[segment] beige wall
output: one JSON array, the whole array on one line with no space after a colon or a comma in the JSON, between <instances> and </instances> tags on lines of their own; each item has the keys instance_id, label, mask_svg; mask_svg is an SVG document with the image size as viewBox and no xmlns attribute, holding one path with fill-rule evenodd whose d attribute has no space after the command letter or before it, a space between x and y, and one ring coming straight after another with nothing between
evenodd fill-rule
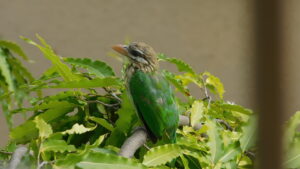
<instances>
[{"instance_id":1,"label":"beige wall","mask_svg":"<svg viewBox=\"0 0 300 169\"><path fill-rule=\"evenodd\" d=\"M55 49L61 56L76 57L88 57L105 61L114 67L116 72L120 71L120 64L105 54L111 50L109 46L123 42L127 36L134 41L144 41L150 44L159 52L165 53L169 56L183 59L199 72L208 71L219 77L223 81L226 90L225 99L252 108L254 103L253 96L254 90L253 67L253 25L252 0L229 0L225 1L217 0L192 0L188 1L176 0L154 1L126 0L113 0L109 1L101 0L53 0L49 1L43 0L0 0L0 38L16 41L21 44L31 59L37 62L33 64L27 64L36 77L42 73L50 64L36 48L21 41L17 36L21 35L34 39L34 34L37 33L44 37ZM295 74L287 76L292 83L293 91L288 93L291 99L289 110L291 112L299 109L299 90L296 82L300 81L299 75ZM294 37L290 34L292 40L289 42L295 44L291 48L293 55L288 61L294 66L291 71L297 72L296 52L298 52L296 42L300 37ZM0 118L1 130L0 146L7 140L7 130L2 114ZM289 7L293 10L292 17L288 22L293 22L297 17L296 7L291 3ZM295 34L299 29L288 27ZM200 91L193 89L198 95ZM169 66L164 64L163 68ZM170 69L175 70L171 65Z\"/></svg>"}]
</instances>

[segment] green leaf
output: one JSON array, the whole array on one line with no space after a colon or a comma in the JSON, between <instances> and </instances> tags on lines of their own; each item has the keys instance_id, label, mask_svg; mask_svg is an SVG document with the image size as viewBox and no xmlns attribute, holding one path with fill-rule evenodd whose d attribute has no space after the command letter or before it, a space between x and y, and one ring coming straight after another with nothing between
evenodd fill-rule
<instances>
[{"instance_id":1,"label":"green leaf","mask_svg":"<svg viewBox=\"0 0 300 169\"><path fill-rule=\"evenodd\" d=\"M284 163L285 168L300 168L300 143L299 141L294 143L290 146L289 147L286 152L287 152L286 157Z\"/></svg>"},{"instance_id":2,"label":"green leaf","mask_svg":"<svg viewBox=\"0 0 300 169\"><path fill-rule=\"evenodd\" d=\"M33 120L29 120L27 121L15 128L11 130L10 135L11 142L12 141L14 141L18 143L25 143L37 137L38 135L38 131ZM69 103L67 103L63 106L58 107L51 109L49 109L43 113L41 113L38 117L43 119L46 122L50 122L53 120L57 119L57 118L62 116L71 111L74 109L74 105Z\"/></svg>"},{"instance_id":3,"label":"green leaf","mask_svg":"<svg viewBox=\"0 0 300 169\"><path fill-rule=\"evenodd\" d=\"M175 144L166 144L161 146L155 147L151 149L145 154L143 162L144 165L148 166L148 167L161 165L166 163L181 155L182 155L183 152L180 146Z\"/></svg>"},{"instance_id":4,"label":"green leaf","mask_svg":"<svg viewBox=\"0 0 300 169\"><path fill-rule=\"evenodd\" d=\"M46 70L42 75L41 79L42 78L49 77L50 76L57 72L56 66L53 65L47 69Z\"/></svg>"},{"instance_id":5,"label":"green leaf","mask_svg":"<svg viewBox=\"0 0 300 169\"><path fill-rule=\"evenodd\" d=\"M97 169L101 168L110 169L143 169L147 168L143 166L143 165L136 162L131 159L125 158L118 156L110 154L96 153L93 152L89 153L87 157L76 165L76 166L81 168L84 169Z\"/></svg>"},{"instance_id":6,"label":"green leaf","mask_svg":"<svg viewBox=\"0 0 300 169\"><path fill-rule=\"evenodd\" d=\"M15 85L13 79L12 74L10 70L10 67L7 61L7 57L8 57L5 51L1 48L0 49L0 68L2 76L4 77L6 82L8 86L9 91L15 91Z\"/></svg>"},{"instance_id":7,"label":"green leaf","mask_svg":"<svg viewBox=\"0 0 300 169\"><path fill-rule=\"evenodd\" d=\"M71 104L69 105L74 105L74 106L76 105L67 101L58 101L53 99L52 101L52 99L48 102L44 102L40 104L33 107L28 108L24 108L18 109L13 111L12 113L16 113L28 111L34 111L41 110L50 109L62 106L68 105ZM51 97L53 97L52 95Z\"/></svg>"},{"instance_id":8,"label":"green leaf","mask_svg":"<svg viewBox=\"0 0 300 169\"><path fill-rule=\"evenodd\" d=\"M96 78L91 80L85 79L80 80L78 81L74 81L62 82L55 86L50 86L50 88L89 88L106 87L113 87L120 88L122 84L120 80L120 79L113 77L107 77L105 78Z\"/></svg>"},{"instance_id":9,"label":"green leaf","mask_svg":"<svg viewBox=\"0 0 300 169\"><path fill-rule=\"evenodd\" d=\"M236 142L230 145L225 148L224 153L220 159L218 160L221 162L225 163L233 159L239 154L240 154L239 142Z\"/></svg>"},{"instance_id":10,"label":"green leaf","mask_svg":"<svg viewBox=\"0 0 300 169\"><path fill-rule=\"evenodd\" d=\"M182 161L184 168L185 169L190 169L189 166L188 160L183 156L185 155L180 155L180 157Z\"/></svg>"},{"instance_id":11,"label":"green leaf","mask_svg":"<svg viewBox=\"0 0 300 169\"><path fill-rule=\"evenodd\" d=\"M168 81L175 86L176 90L177 89L185 95L188 96L190 96L190 92L188 88L185 86L183 84L181 80L175 77L175 75L170 72L165 70L166 71L162 71L162 72Z\"/></svg>"},{"instance_id":12,"label":"green leaf","mask_svg":"<svg viewBox=\"0 0 300 169\"><path fill-rule=\"evenodd\" d=\"M30 82L31 82L35 79L34 78L30 72L26 69L22 63L23 62L21 62L14 57L9 57L8 60L7 60L12 67L12 68L16 73L17 71L19 75L23 77L21 78L28 80Z\"/></svg>"},{"instance_id":13,"label":"green leaf","mask_svg":"<svg viewBox=\"0 0 300 169\"><path fill-rule=\"evenodd\" d=\"M254 113L250 110L243 107L239 105L234 104L222 103L218 105L220 106L220 107L224 109L229 111L233 111L241 113L246 115L250 115Z\"/></svg>"},{"instance_id":14,"label":"green leaf","mask_svg":"<svg viewBox=\"0 0 300 169\"><path fill-rule=\"evenodd\" d=\"M286 128L285 131L285 135L284 137L285 141L285 145L287 146L291 143L292 143L295 138L296 133L300 123L300 111L297 112L290 118L285 127Z\"/></svg>"},{"instance_id":15,"label":"green leaf","mask_svg":"<svg viewBox=\"0 0 300 169\"><path fill-rule=\"evenodd\" d=\"M85 68L89 71L89 73L93 74L101 78L109 76L113 76L115 75L112 68L109 66L104 62L98 61L99 60L94 61L88 58L64 58L64 61L75 66L77 66Z\"/></svg>"},{"instance_id":16,"label":"green leaf","mask_svg":"<svg viewBox=\"0 0 300 169\"><path fill-rule=\"evenodd\" d=\"M27 56L23 51L20 46L19 46L15 43L10 41L2 40L0 40L0 47L4 47L17 54L23 58L23 59L28 60L28 57Z\"/></svg>"},{"instance_id":17,"label":"green leaf","mask_svg":"<svg viewBox=\"0 0 300 169\"><path fill-rule=\"evenodd\" d=\"M196 74L188 73L183 73L185 74L176 75L175 78L180 80L182 82L183 86L186 86L190 84L191 83L193 83L197 85L198 87L203 88L204 84L204 83L201 76L200 76Z\"/></svg>"},{"instance_id":18,"label":"green leaf","mask_svg":"<svg viewBox=\"0 0 300 169\"><path fill-rule=\"evenodd\" d=\"M127 96L127 92L123 92L122 97L121 95L122 101L121 108L115 113L118 114L119 118L117 120L115 124L115 127L111 134L111 135L108 140L107 143L114 146L120 146L122 145L124 140L127 135L130 132L133 125L137 120L138 119L136 111L132 104L128 95Z\"/></svg>"},{"instance_id":19,"label":"green leaf","mask_svg":"<svg viewBox=\"0 0 300 169\"><path fill-rule=\"evenodd\" d=\"M99 124L105 128L110 131L111 131L115 128L111 125L113 124L111 124L104 119L96 117L94 117L90 116L89 119Z\"/></svg>"},{"instance_id":20,"label":"green leaf","mask_svg":"<svg viewBox=\"0 0 300 169\"><path fill-rule=\"evenodd\" d=\"M203 116L204 110L205 112L205 107L202 101L197 100L196 99L192 105L192 108L190 109L191 115L191 120L190 118L191 123L190 121L192 127L193 127L198 123L199 123L200 120Z\"/></svg>"},{"instance_id":21,"label":"green leaf","mask_svg":"<svg viewBox=\"0 0 300 169\"><path fill-rule=\"evenodd\" d=\"M97 127L95 126L91 128L86 128L84 125L76 123L76 124L73 125L72 128L61 133L64 134L70 134L68 135L75 134L82 134L93 130Z\"/></svg>"},{"instance_id":22,"label":"green leaf","mask_svg":"<svg viewBox=\"0 0 300 169\"><path fill-rule=\"evenodd\" d=\"M69 152L76 151L76 150L75 146L71 145L69 145L63 140L58 140L50 139L48 140L43 142L41 145L40 151L44 152L49 151L56 152L60 152L62 153L66 151Z\"/></svg>"},{"instance_id":23,"label":"green leaf","mask_svg":"<svg viewBox=\"0 0 300 169\"><path fill-rule=\"evenodd\" d=\"M176 144L177 144L183 147L188 147L189 149L193 149L203 151L207 151L206 144L203 142L199 142L197 137L190 137L187 136L183 137L179 137L177 140Z\"/></svg>"},{"instance_id":24,"label":"green leaf","mask_svg":"<svg viewBox=\"0 0 300 169\"><path fill-rule=\"evenodd\" d=\"M223 84L222 83L218 77L214 76L208 72L204 72L203 75L207 76L205 83L207 84L210 89L214 89L212 91L213 93L217 93L221 99L223 99L223 95L225 91L224 88Z\"/></svg>"},{"instance_id":25,"label":"green leaf","mask_svg":"<svg viewBox=\"0 0 300 169\"><path fill-rule=\"evenodd\" d=\"M226 169L236 169L237 168L237 164L235 160L231 160L233 161L229 161L224 165ZM251 169L249 168L254 168L252 167L247 167L244 169L248 168Z\"/></svg>"},{"instance_id":26,"label":"green leaf","mask_svg":"<svg viewBox=\"0 0 300 169\"><path fill-rule=\"evenodd\" d=\"M244 152L255 145L256 138L257 126L257 117L254 115L252 115L249 120L247 124L248 125L243 126L242 129L242 135L240 139L240 143L242 151Z\"/></svg>"},{"instance_id":27,"label":"green leaf","mask_svg":"<svg viewBox=\"0 0 300 169\"><path fill-rule=\"evenodd\" d=\"M53 66L55 66L57 71L65 81L72 81L81 79L77 75L73 74L71 70L67 65L63 63L58 55L57 56L49 44L48 45L44 39L38 35L36 35L42 44L43 45L40 45L27 38L23 37L20 37L28 43L33 45L39 48L43 53L46 58L52 62Z\"/></svg>"},{"instance_id":28,"label":"green leaf","mask_svg":"<svg viewBox=\"0 0 300 169\"><path fill-rule=\"evenodd\" d=\"M99 136L99 138L89 147L93 148L98 147L104 140L106 136L106 134Z\"/></svg>"},{"instance_id":29,"label":"green leaf","mask_svg":"<svg viewBox=\"0 0 300 169\"><path fill-rule=\"evenodd\" d=\"M167 62L175 64L180 72L188 72L194 74L194 71L191 66L179 59L166 57L164 54L160 53L159 55L158 53L158 57L160 60L167 61Z\"/></svg>"},{"instance_id":30,"label":"green leaf","mask_svg":"<svg viewBox=\"0 0 300 169\"><path fill-rule=\"evenodd\" d=\"M199 153L192 151L187 150L185 149L183 153L184 153L186 158L188 159L189 163L189 167L193 169L195 168L200 169L206 166L210 165L210 161L208 160L206 156L204 156Z\"/></svg>"},{"instance_id":31,"label":"green leaf","mask_svg":"<svg viewBox=\"0 0 300 169\"><path fill-rule=\"evenodd\" d=\"M82 151L80 151L74 154L72 153L67 154L65 157L66 158L61 158L57 160L54 166L55 169L75 169L75 165L81 161L85 158L86 158L89 151L89 149L85 149Z\"/></svg>"},{"instance_id":32,"label":"green leaf","mask_svg":"<svg viewBox=\"0 0 300 169\"><path fill-rule=\"evenodd\" d=\"M208 130L207 134L209 138L207 145L209 146L210 150L209 150L211 157L211 162L214 164L216 164L222 156L222 152L223 150L222 145L222 141L219 132L219 130L216 124L212 120L208 120L206 124L207 124L208 128Z\"/></svg>"},{"instance_id":33,"label":"green leaf","mask_svg":"<svg viewBox=\"0 0 300 169\"><path fill-rule=\"evenodd\" d=\"M43 119L38 116L34 119L34 121L36 125L36 127L39 131L39 137L43 139L46 138L47 138L53 133L51 125L47 124Z\"/></svg>"}]
</instances>

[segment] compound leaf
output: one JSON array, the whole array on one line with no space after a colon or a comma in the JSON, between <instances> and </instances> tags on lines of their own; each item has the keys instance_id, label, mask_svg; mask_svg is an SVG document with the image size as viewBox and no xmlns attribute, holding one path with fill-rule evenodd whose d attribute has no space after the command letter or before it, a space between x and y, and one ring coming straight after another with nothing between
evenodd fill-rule
<instances>
[{"instance_id":1,"label":"compound leaf","mask_svg":"<svg viewBox=\"0 0 300 169\"><path fill-rule=\"evenodd\" d=\"M105 87L114 87L119 88L123 85L122 84L120 80L120 79L113 77L107 77L103 78L96 78L91 80L85 79L80 80L76 81L74 81L62 82L55 86L48 86L51 88L88 88Z\"/></svg>"},{"instance_id":2,"label":"compound leaf","mask_svg":"<svg viewBox=\"0 0 300 169\"><path fill-rule=\"evenodd\" d=\"M93 74L101 78L109 76L113 76L115 75L112 68L109 66L104 62L98 61L99 60L94 61L88 58L64 58L64 61L75 66L77 66L85 68L89 71L89 73Z\"/></svg>"}]
</instances>

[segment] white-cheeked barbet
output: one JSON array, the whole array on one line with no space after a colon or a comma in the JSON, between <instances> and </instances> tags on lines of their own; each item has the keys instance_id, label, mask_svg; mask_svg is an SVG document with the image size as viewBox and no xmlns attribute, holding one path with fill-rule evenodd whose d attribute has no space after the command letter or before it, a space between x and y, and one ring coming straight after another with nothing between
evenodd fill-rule
<instances>
[{"instance_id":1,"label":"white-cheeked barbet","mask_svg":"<svg viewBox=\"0 0 300 169\"><path fill-rule=\"evenodd\" d=\"M179 112L173 92L172 88L166 79L158 69L158 62L156 53L152 47L142 42L133 42L128 45L119 45L113 46L113 49L129 58L130 63L126 71L126 86L139 116L146 128L152 140L163 139L170 143L176 143L176 130L178 126L179 116Z\"/></svg>"}]
</instances>

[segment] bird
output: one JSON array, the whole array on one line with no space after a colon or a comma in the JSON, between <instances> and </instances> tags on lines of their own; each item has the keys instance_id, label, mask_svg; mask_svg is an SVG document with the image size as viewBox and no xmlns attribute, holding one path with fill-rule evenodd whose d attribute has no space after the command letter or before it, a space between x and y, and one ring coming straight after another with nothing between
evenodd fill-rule
<instances>
[{"instance_id":1,"label":"bird","mask_svg":"<svg viewBox=\"0 0 300 169\"><path fill-rule=\"evenodd\" d=\"M134 106L140 119L145 127L150 138L154 143L160 140L167 143L176 143L176 129L178 128L179 116L179 109L171 86L164 75L159 69L159 65L157 55L153 48L144 42L133 42L127 45L115 45L111 48L128 58L129 62L125 72L125 85Z\"/></svg>"}]
</instances>

